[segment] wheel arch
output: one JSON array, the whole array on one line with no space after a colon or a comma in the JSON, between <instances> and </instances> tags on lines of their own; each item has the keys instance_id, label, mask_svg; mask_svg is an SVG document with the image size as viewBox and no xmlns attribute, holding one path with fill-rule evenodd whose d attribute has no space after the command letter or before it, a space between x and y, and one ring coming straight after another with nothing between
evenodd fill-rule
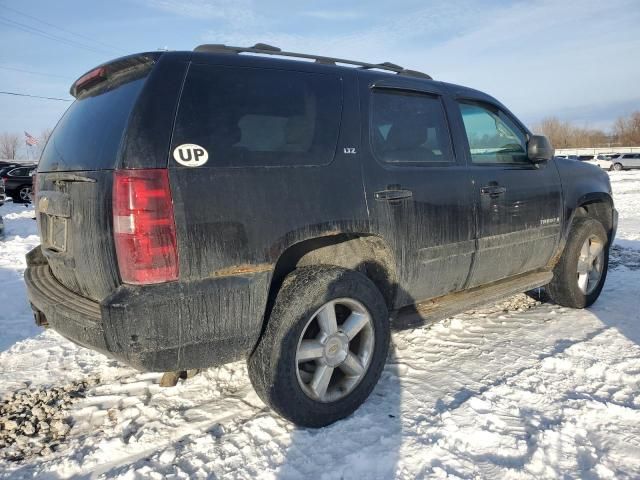
<instances>
[{"instance_id":1,"label":"wheel arch","mask_svg":"<svg viewBox=\"0 0 640 480\"><path fill-rule=\"evenodd\" d=\"M602 192L596 192L584 195L579 199L570 219L568 233L572 222L577 217L584 216L588 216L600 221L610 236L614 226L613 199L608 193Z\"/></svg>"},{"instance_id":2,"label":"wheel arch","mask_svg":"<svg viewBox=\"0 0 640 480\"><path fill-rule=\"evenodd\" d=\"M571 233L571 226L576 218L585 217L591 217L601 222L607 232L610 242L615 232L615 221L613 207L613 200L610 194L603 192L591 192L582 196L576 201L575 206L571 211L566 222L560 243L555 255L550 260L547 267L553 268L560 259Z\"/></svg>"},{"instance_id":3,"label":"wheel arch","mask_svg":"<svg viewBox=\"0 0 640 480\"><path fill-rule=\"evenodd\" d=\"M372 281L381 292L389 309L393 309L397 283L397 272L391 249L383 239L374 235L362 233L342 233L305 239L290 246L281 253L276 262L269 287L268 302L265 314L265 319L267 318L277 294L286 276L298 267L316 265L332 265L358 271L362 273Z\"/></svg>"}]
</instances>

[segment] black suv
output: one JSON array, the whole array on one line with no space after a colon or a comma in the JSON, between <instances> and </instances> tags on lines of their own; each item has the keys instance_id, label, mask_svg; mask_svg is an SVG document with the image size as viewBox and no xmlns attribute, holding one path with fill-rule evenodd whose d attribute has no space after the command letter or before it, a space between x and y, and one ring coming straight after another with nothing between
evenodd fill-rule
<instances>
[{"instance_id":1,"label":"black suv","mask_svg":"<svg viewBox=\"0 0 640 480\"><path fill-rule=\"evenodd\" d=\"M4 185L6 195L11 197L15 203L30 203L32 196L32 188L33 176L36 171L36 165L22 165L6 169L0 173L0 177Z\"/></svg>"},{"instance_id":2,"label":"black suv","mask_svg":"<svg viewBox=\"0 0 640 480\"><path fill-rule=\"evenodd\" d=\"M319 427L349 415L367 398L380 376L387 355L391 324L410 325L451 315L480 303L543 286L558 304L580 308L593 304L602 289L617 219L607 175L592 165L556 159L546 138L534 135L496 99L476 90L432 80L429 76L391 64L373 64L284 52L263 44L248 48L204 45L191 52L144 53L118 59L88 72L70 88L76 99L56 127L38 164L36 209L42 244L28 254L25 278L37 320L77 343L108 354L141 370L180 372L247 358L251 381L264 402L296 424Z\"/></svg>"}]
</instances>

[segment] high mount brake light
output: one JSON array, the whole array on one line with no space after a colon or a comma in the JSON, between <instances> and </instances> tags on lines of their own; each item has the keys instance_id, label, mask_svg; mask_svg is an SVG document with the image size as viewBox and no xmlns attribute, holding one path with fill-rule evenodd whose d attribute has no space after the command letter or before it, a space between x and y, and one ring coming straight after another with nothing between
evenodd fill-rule
<instances>
[{"instance_id":1,"label":"high mount brake light","mask_svg":"<svg viewBox=\"0 0 640 480\"><path fill-rule=\"evenodd\" d=\"M99 67L92 70L81 77L74 83L72 90L77 92L101 81L106 79L106 71L105 67Z\"/></svg>"},{"instance_id":2,"label":"high mount brake light","mask_svg":"<svg viewBox=\"0 0 640 480\"><path fill-rule=\"evenodd\" d=\"M161 283L178 279L179 270L176 234L173 205L167 169L143 169L139 170L119 170L115 172L113 191L113 221L115 244L120 274L123 282L133 284L146 284Z\"/></svg>"}]
</instances>

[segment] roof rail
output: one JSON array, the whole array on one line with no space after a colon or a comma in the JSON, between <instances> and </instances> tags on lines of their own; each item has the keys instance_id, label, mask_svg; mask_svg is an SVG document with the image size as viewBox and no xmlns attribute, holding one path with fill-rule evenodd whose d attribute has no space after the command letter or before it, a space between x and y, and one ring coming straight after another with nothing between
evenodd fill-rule
<instances>
[{"instance_id":1,"label":"roof rail","mask_svg":"<svg viewBox=\"0 0 640 480\"><path fill-rule=\"evenodd\" d=\"M388 62L375 64L338 58L291 52L282 51L280 48L262 43L258 43L251 47L239 47L229 46L222 44L205 44L197 46L194 50L195 52L237 54L242 53L252 53L309 59L313 60L317 63L333 65L339 64L354 65L362 69L376 69L390 71L402 75L427 79L433 79L427 74L422 72L406 69L398 65Z\"/></svg>"}]
</instances>

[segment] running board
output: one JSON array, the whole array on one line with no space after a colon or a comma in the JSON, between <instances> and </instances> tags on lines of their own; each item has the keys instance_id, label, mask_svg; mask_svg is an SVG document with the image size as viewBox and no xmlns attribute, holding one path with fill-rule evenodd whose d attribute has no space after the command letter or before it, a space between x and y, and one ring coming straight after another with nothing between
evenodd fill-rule
<instances>
[{"instance_id":1,"label":"running board","mask_svg":"<svg viewBox=\"0 0 640 480\"><path fill-rule=\"evenodd\" d=\"M411 328L425 325L464 312L482 305L494 303L512 295L528 291L548 284L553 278L552 272L535 272L499 281L483 286L446 295L397 310L392 315L392 329L399 330Z\"/></svg>"}]
</instances>

